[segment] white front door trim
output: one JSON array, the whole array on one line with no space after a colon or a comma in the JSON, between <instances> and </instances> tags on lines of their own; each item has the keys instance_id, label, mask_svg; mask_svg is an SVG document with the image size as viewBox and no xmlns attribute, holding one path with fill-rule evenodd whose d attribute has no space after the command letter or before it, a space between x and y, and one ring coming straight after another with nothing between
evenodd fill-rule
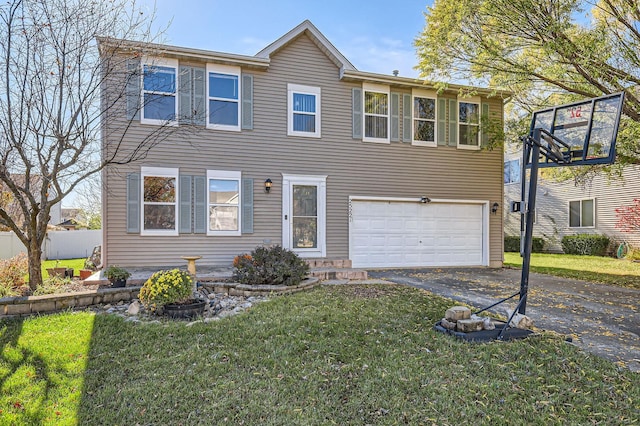
<instances>
[{"instance_id":1,"label":"white front door trim","mask_svg":"<svg viewBox=\"0 0 640 426\"><path fill-rule=\"evenodd\" d=\"M482 205L483 226L482 235L482 266L489 266L490 253L489 234L489 224L490 200L460 199L431 198L429 203L433 204L437 203L450 204L477 204ZM412 202L421 203L424 197L390 197L368 196L361 196L355 195L349 197L349 221L351 224L352 218L352 210L351 203L354 201L377 201L400 202ZM349 258L353 259L353 242L352 227L349 225Z\"/></svg>"},{"instance_id":2,"label":"white front door trim","mask_svg":"<svg viewBox=\"0 0 640 426\"><path fill-rule=\"evenodd\" d=\"M282 194L282 246L295 252L301 257L309 258L320 257L326 257L326 183L327 175L296 175L283 173ZM317 187L317 248L293 249L292 216L293 202L293 185L308 185Z\"/></svg>"}]
</instances>

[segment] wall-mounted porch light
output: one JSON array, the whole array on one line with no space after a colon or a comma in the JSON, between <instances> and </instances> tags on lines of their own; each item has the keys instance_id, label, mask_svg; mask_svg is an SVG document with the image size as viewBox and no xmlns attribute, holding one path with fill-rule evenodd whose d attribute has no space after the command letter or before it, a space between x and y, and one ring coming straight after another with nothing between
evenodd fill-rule
<instances>
[{"instance_id":1,"label":"wall-mounted porch light","mask_svg":"<svg viewBox=\"0 0 640 426\"><path fill-rule=\"evenodd\" d=\"M492 206L491 211L492 214L496 214L498 210L499 206L500 205L496 202L494 202Z\"/></svg>"},{"instance_id":2,"label":"wall-mounted porch light","mask_svg":"<svg viewBox=\"0 0 640 426\"><path fill-rule=\"evenodd\" d=\"M268 177L265 181L264 186L265 184L265 190L268 194L269 193L272 187L272 180L269 178Z\"/></svg>"}]
</instances>

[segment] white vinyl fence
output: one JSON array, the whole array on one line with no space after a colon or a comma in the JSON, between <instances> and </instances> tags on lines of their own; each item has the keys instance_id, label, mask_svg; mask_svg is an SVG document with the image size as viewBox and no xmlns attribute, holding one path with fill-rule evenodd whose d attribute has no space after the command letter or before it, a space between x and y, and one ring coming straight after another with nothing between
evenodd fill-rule
<instances>
[{"instance_id":1,"label":"white vinyl fence","mask_svg":"<svg viewBox=\"0 0 640 426\"><path fill-rule=\"evenodd\" d=\"M102 244L102 230L76 230L74 231L52 231L48 232L47 237L43 245L43 254L46 259L67 259L88 257L92 252L94 247ZM16 255L21 252L26 252L26 248L13 232L0 232L0 259L7 259Z\"/></svg>"}]
</instances>

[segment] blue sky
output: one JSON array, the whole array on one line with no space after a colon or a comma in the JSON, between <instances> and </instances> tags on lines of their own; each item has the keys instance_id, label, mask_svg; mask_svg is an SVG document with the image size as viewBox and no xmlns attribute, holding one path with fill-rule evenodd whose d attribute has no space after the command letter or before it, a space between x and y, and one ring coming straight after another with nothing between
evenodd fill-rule
<instances>
[{"instance_id":1,"label":"blue sky","mask_svg":"<svg viewBox=\"0 0 640 426\"><path fill-rule=\"evenodd\" d=\"M156 9L156 26L163 27L169 26L161 41L168 44L232 53L253 55L306 19L310 20L359 70L389 74L396 68L402 76L418 77L418 72L413 69L417 62L413 41L424 28L424 14L429 0L402 0L398 1L318 0L225 1L213 0L142 0L139 4L148 10Z\"/></svg>"}]
</instances>

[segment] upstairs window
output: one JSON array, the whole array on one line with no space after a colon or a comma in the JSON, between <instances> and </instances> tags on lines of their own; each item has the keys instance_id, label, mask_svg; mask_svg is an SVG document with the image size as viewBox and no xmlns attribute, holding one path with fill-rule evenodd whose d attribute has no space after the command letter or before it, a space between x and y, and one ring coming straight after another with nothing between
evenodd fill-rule
<instances>
[{"instance_id":1,"label":"upstairs window","mask_svg":"<svg viewBox=\"0 0 640 426\"><path fill-rule=\"evenodd\" d=\"M475 149L480 149L480 102L472 99L471 100L459 101L458 104L459 109L458 124L459 128L458 137L458 148Z\"/></svg>"},{"instance_id":2,"label":"upstairs window","mask_svg":"<svg viewBox=\"0 0 640 426\"><path fill-rule=\"evenodd\" d=\"M240 117L240 67L207 64L207 93L208 97L207 108L207 127L213 129L239 131L240 127L239 117Z\"/></svg>"},{"instance_id":3,"label":"upstairs window","mask_svg":"<svg viewBox=\"0 0 640 426\"><path fill-rule=\"evenodd\" d=\"M141 173L142 207L141 211L142 217L142 235L177 235L177 201L178 169L168 168L146 167L141 167Z\"/></svg>"},{"instance_id":4,"label":"upstairs window","mask_svg":"<svg viewBox=\"0 0 640 426\"><path fill-rule=\"evenodd\" d=\"M569 201L569 226L573 228L584 227L595 227L595 209L594 211L595 204L594 199L582 199L584 200Z\"/></svg>"},{"instance_id":5,"label":"upstairs window","mask_svg":"<svg viewBox=\"0 0 640 426\"><path fill-rule=\"evenodd\" d=\"M364 141L371 142L390 143L389 132L390 121L389 118L389 100L390 94L388 86L368 84L363 84L364 98Z\"/></svg>"},{"instance_id":6,"label":"upstairs window","mask_svg":"<svg viewBox=\"0 0 640 426\"><path fill-rule=\"evenodd\" d=\"M505 161L504 166L504 184L520 183L521 168L519 159L514 159L516 160L511 160Z\"/></svg>"},{"instance_id":7,"label":"upstairs window","mask_svg":"<svg viewBox=\"0 0 640 426\"><path fill-rule=\"evenodd\" d=\"M208 235L240 235L240 222L241 172L227 171L213 171L211 170L207 172L208 186L208 216L209 220L208 231Z\"/></svg>"},{"instance_id":8,"label":"upstairs window","mask_svg":"<svg viewBox=\"0 0 640 426\"><path fill-rule=\"evenodd\" d=\"M435 93L431 93L419 90L414 90L413 95L413 144L425 146L437 146L436 137L436 98Z\"/></svg>"},{"instance_id":9,"label":"upstairs window","mask_svg":"<svg viewBox=\"0 0 640 426\"><path fill-rule=\"evenodd\" d=\"M177 111L178 105L177 99L176 80L178 64L177 60L158 58L146 58L143 62L142 87L142 109L141 122L145 124L176 124Z\"/></svg>"},{"instance_id":10,"label":"upstairs window","mask_svg":"<svg viewBox=\"0 0 640 426\"><path fill-rule=\"evenodd\" d=\"M303 86L302 85L288 84L288 135L292 136L321 137L320 110L320 103L321 89L317 87Z\"/></svg>"}]
</instances>

